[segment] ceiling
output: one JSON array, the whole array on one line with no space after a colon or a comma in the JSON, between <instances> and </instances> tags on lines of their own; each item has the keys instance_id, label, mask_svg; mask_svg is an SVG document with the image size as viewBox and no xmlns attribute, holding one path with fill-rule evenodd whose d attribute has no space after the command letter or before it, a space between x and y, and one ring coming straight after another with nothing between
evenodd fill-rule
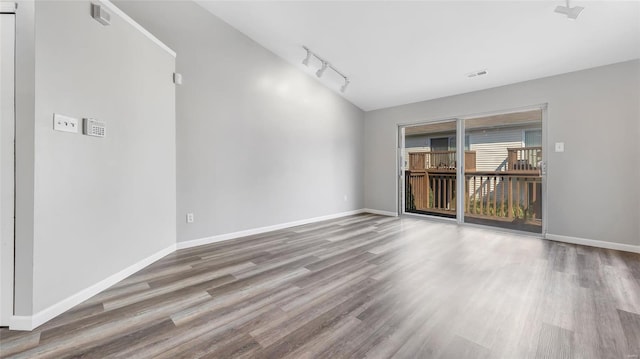
<instances>
[{"instance_id":1,"label":"ceiling","mask_svg":"<svg viewBox=\"0 0 640 359\"><path fill-rule=\"evenodd\" d=\"M572 1L571 6L579 5L585 8L577 20L570 20L565 16L554 12L556 5L563 5L564 1L369 1L216 1L196 0L200 5L254 40L313 77L320 63L312 62L308 68L301 64L306 54L302 46L307 46L350 78L351 84L344 94L338 92L343 80L329 70L319 81L365 111L474 91L628 60L640 58L640 1ZM470 78L466 74L486 69L487 75Z\"/></svg>"}]
</instances>

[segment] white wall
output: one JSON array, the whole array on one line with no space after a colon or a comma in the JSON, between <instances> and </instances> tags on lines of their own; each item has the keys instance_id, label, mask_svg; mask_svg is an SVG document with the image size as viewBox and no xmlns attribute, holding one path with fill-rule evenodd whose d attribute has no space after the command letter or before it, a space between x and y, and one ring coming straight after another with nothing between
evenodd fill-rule
<instances>
[{"instance_id":1,"label":"white wall","mask_svg":"<svg viewBox=\"0 0 640 359\"><path fill-rule=\"evenodd\" d=\"M176 88L178 193L177 202L178 241L185 241L301 220L363 208L363 112L311 77L292 66L191 1L170 2L116 1L117 5L178 53L176 69L184 76L184 84ZM187 224L185 219L187 211L195 213L195 223ZM301 48L301 60L305 52Z\"/></svg>"},{"instance_id":2,"label":"white wall","mask_svg":"<svg viewBox=\"0 0 640 359\"><path fill-rule=\"evenodd\" d=\"M0 17L0 326L7 325L13 313L13 274L14 242L14 187L15 175L14 166L15 160L14 151L15 117L14 113L15 107L14 92L15 86L14 82L15 76L15 15L2 13Z\"/></svg>"},{"instance_id":3,"label":"white wall","mask_svg":"<svg viewBox=\"0 0 640 359\"><path fill-rule=\"evenodd\" d=\"M103 26L91 18L90 1L35 2L35 23L34 117L18 116L18 121L32 122L33 133L23 130L17 134L19 166L33 168L33 194L18 192L18 200L28 210L17 215L33 218L32 237L24 219L16 219L26 230L17 229L16 283L22 290L16 290L16 315L29 316L42 312L94 284L175 243L175 119L173 74L175 58L112 12L111 26ZM53 112L78 117L93 117L107 122L107 138L99 138L53 131ZM29 72L17 73L19 84L29 84ZM30 143L34 146L33 159L24 156ZM18 53L18 62L30 60L27 52ZM18 37L29 25L24 22L18 26ZM17 173L29 183L28 170ZM17 93L18 97L29 99L29 93ZM32 197L32 213L28 211Z\"/></svg>"},{"instance_id":4,"label":"white wall","mask_svg":"<svg viewBox=\"0 0 640 359\"><path fill-rule=\"evenodd\" d=\"M397 211L396 188L397 184L396 167L397 124L407 124L486 113L548 103L548 142L545 149L548 156L548 232L552 234L633 245L640 245L640 193L636 184L640 179L640 140L640 60L627 62L465 94L369 112L365 116L365 207L385 211ZM566 150L563 154L553 152L554 142L564 142Z\"/></svg>"}]
</instances>

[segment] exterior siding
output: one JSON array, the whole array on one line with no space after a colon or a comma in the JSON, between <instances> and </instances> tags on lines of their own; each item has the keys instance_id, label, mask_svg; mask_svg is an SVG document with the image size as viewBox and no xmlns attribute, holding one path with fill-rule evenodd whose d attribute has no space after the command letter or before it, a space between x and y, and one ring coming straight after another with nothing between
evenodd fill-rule
<instances>
[{"instance_id":1,"label":"exterior siding","mask_svg":"<svg viewBox=\"0 0 640 359\"><path fill-rule=\"evenodd\" d=\"M505 170L507 163L507 149L515 147L523 147L522 129L499 129L501 130L479 131L469 132L470 150L476 151L476 171L498 171Z\"/></svg>"},{"instance_id":2,"label":"exterior siding","mask_svg":"<svg viewBox=\"0 0 640 359\"><path fill-rule=\"evenodd\" d=\"M468 131L466 134L468 136L469 150L476 151L476 171L500 171L506 169L507 153L507 148L516 148L524 146L524 130L540 129L540 126L536 127L529 126L525 127L520 127L483 130ZM429 152L430 135L419 135L417 136L407 136L405 140L404 159L404 169L408 168L408 152ZM448 136L439 134L433 137L439 138Z\"/></svg>"}]
</instances>

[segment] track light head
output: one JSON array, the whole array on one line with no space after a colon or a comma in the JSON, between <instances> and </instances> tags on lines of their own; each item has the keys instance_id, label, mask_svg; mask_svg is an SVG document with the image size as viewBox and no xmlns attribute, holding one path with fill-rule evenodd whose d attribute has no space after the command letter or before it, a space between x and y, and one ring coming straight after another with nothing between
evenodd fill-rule
<instances>
[{"instance_id":1,"label":"track light head","mask_svg":"<svg viewBox=\"0 0 640 359\"><path fill-rule=\"evenodd\" d=\"M347 88L350 83L350 81L346 76L344 79L345 82L344 85L341 86L340 90L343 94L345 92Z\"/></svg>"},{"instance_id":2,"label":"track light head","mask_svg":"<svg viewBox=\"0 0 640 359\"><path fill-rule=\"evenodd\" d=\"M316 72L316 76L319 78L322 77L328 66L328 63L326 61L322 61L322 67Z\"/></svg>"},{"instance_id":3,"label":"track light head","mask_svg":"<svg viewBox=\"0 0 640 359\"><path fill-rule=\"evenodd\" d=\"M563 14L567 16L567 18L575 20L579 15L584 8L579 6L573 7L574 8L570 8L563 6L557 6L555 10L556 14L557 13Z\"/></svg>"},{"instance_id":4,"label":"track light head","mask_svg":"<svg viewBox=\"0 0 640 359\"><path fill-rule=\"evenodd\" d=\"M307 55L306 53L306 57L302 62L303 65L308 66L309 61L311 57L311 51L309 49L305 48Z\"/></svg>"},{"instance_id":5,"label":"track light head","mask_svg":"<svg viewBox=\"0 0 640 359\"><path fill-rule=\"evenodd\" d=\"M321 78L328 68L335 72L337 75L341 76L344 80L344 84L340 87L340 91L343 93L345 92L350 82L349 78L333 66L326 60L315 53L305 46L302 46L306 53L306 58L301 63L308 67L309 62L312 56L321 62L321 66L316 72L316 77Z\"/></svg>"},{"instance_id":6,"label":"track light head","mask_svg":"<svg viewBox=\"0 0 640 359\"><path fill-rule=\"evenodd\" d=\"M567 16L567 18L575 20L585 8L580 6L570 7L569 2L569 0L566 1L566 6L557 6L554 11L557 13L563 14Z\"/></svg>"}]
</instances>

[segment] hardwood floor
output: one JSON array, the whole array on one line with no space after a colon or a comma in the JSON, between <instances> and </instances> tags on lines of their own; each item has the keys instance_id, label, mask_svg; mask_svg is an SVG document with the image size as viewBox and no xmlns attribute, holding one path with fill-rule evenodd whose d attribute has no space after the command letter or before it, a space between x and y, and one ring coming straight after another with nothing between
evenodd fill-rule
<instances>
[{"instance_id":1,"label":"hardwood floor","mask_svg":"<svg viewBox=\"0 0 640 359\"><path fill-rule=\"evenodd\" d=\"M0 356L14 358L193 358L206 357L229 358L585 358L638 358L640 354L640 255L553 242L528 237L417 219L360 215L177 251L31 332L0 331Z\"/></svg>"}]
</instances>

